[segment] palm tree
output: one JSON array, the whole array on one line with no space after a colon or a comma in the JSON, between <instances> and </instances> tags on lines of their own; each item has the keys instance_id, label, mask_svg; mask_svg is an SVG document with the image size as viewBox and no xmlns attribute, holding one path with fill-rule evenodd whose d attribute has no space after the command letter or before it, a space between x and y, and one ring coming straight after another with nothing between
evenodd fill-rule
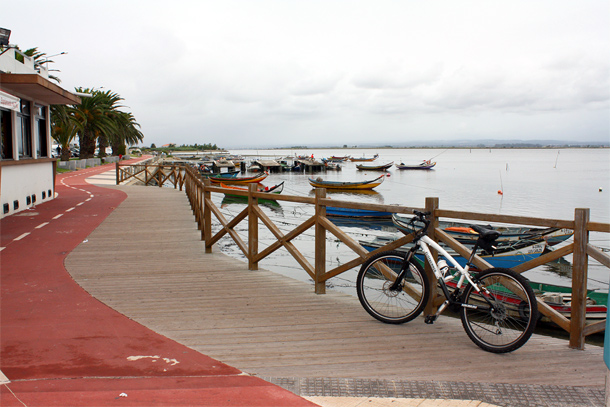
<instances>
[{"instance_id":1,"label":"palm tree","mask_svg":"<svg viewBox=\"0 0 610 407\"><path fill-rule=\"evenodd\" d=\"M38 47L34 47L26 50L23 54L34 59L34 64L40 66L45 63L52 63L55 62L47 58L47 54L38 50ZM58 77L51 75L47 76L58 83L61 83L61 81Z\"/></svg>"},{"instance_id":2,"label":"palm tree","mask_svg":"<svg viewBox=\"0 0 610 407\"><path fill-rule=\"evenodd\" d=\"M77 134L77 128L73 117L68 113L69 109L66 105L51 105L50 109L51 119L51 137L61 146L61 161L68 161L71 155L70 144L73 141Z\"/></svg>"},{"instance_id":3,"label":"palm tree","mask_svg":"<svg viewBox=\"0 0 610 407\"><path fill-rule=\"evenodd\" d=\"M87 94L91 94L91 97L81 97L81 104L71 107L71 111L76 121L78 129L80 146L80 158L92 158L95 154L96 141L101 140L101 147L100 152L104 151L107 144L108 137L113 133L114 127L113 112L119 107L118 102L123 100L119 95L110 91L103 92L87 88L77 88L76 92Z\"/></svg>"},{"instance_id":4,"label":"palm tree","mask_svg":"<svg viewBox=\"0 0 610 407\"><path fill-rule=\"evenodd\" d=\"M112 148L112 155L124 155L126 152L125 144L133 145L142 141L144 137L142 133L139 129L140 125L136 122L132 112L115 111L115 118L116 130L110 139L110 144Z\"/></svg>"}]
</instances>

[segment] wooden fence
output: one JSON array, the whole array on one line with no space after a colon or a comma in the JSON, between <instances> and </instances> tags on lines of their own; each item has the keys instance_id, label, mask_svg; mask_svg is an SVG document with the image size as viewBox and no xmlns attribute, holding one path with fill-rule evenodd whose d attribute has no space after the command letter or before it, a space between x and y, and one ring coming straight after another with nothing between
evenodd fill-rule
<instances>
[{"instance_id":1,"label":"wooden fence","mask_svg":"<svg viewBox=\"0 0 610 407\"><path fill-rule=\"evenodd\" d=\"M207 252L211 252L214 244L227 234L231 237L248 260L249 269L256 270L259 262L280 248L284 247L314 281L316 293L325 294L326 281L364 263L371 256L381 251L396 249L412 241L412 235L406 235L372 252L365 249L355 240L326 218L326 206L410 214L416 209L431 212L432 226L428 232L431 238L452 248L467 259L471 251L438 227L440 218L447 218L532 226L565 228L574 230L573 243L516 266L512 270L521 273L573 253L571 317L568 319L539 299L538 304L540 312L570 334L569 347L584 349L585 336L605 330L605 320L586 324L586 307L588 263L589 256L610 268L610 256L589 243L589 232L599 232L610 233L610 223L589 222L589 209L575 209L575 220L561 220L455 211L440 208L438 198L427 198L423 208L332 200L326 197L326 189L316 189L314 198L285 195L274 195L274 200L313 205L315 210L314 214L288 233L284 233L258 205L258 199L269 198L264 192L258 192L254 184L250 185L248 191L231 190L231 194L247 197L248 205L232 219L227 219L211 198L213 193L225 193L226 189L211 184L210 180L201 178L194 168L177 165L139 165L130 166L117 164L117 184L135 177L145 185L169 183L180 190L184 188L192 207ZM331 233L353 251L357 257L330 270L326 269L326 233ZM310 263L291 241L311 228L315 229L315 251L314 264ZM259 251L259 228L261 223L274 235L276 241ZM431 294L432 299L425 310L426 314L432 313L445 300L436 291L434 283ZM247 218L248 222L247 242L243 240L234 228ZM492 266L483 259L476 255L473 263L481 270ZM212 234L212 222L218 222L221 228L218 232ZM426 262L426 272L432 281L436 281L433 273Z\"/></svg>"}]
</instances>

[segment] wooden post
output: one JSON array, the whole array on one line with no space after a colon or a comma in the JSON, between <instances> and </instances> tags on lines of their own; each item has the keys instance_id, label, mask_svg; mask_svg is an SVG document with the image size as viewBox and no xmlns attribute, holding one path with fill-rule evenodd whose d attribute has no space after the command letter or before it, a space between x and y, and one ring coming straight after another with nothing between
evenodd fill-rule
<instances>
[{"instance_id":1,"label":"wooden post","mask_svg":"<svg viewBox=\"0 0 610 407\"><path fill-rule=\"evenodd\" d=\"M120 181L119 164L119 162L117 161L115 166L116 172L116 185L119 185Z\"/></svg>"},{"instance_id":2,"label":"wooden post","mask_svg":"<svg viewBox=\"0 0 610 407\"><path fill-rule=\"evenodd\" d=\"M322 188L316 188L315 193L316 202L315 205L315 218L316 216L315 228L315 294L325 294L326 284L321 279L325 272L326 238L326 230L321 224L320 219L326 216L326 206L320 205L319 200L325 198L326 198L326 189Z\"/></svg>"},{"instance_id":3,"label":"wooden post","mask_svg":"<svg viewBox=\"0 0 610 407\"><path fill-rule=\"evenodd\" d=\"M258 262L253 261L258 253L258 217L255 210L258 205L258 199L252 196L252 194L257 191L258 183L251 183L248 187L248 260L249 270L258 270Z\"/></svg>"},{"instance_id":4,"label":"wooden post","mask_svg":"<svg viewBox=\"0 0 610 407\"><path fill-rule=\"evenodd\" d=\"M429 299L424 310L424 315L430 315L436 313L437 307L434 306L435 298L437 294L437 280L432 268L427 261L425 263L425 272L430 283L429 288ZM436 240L434 234L435 236L434 228L438 227L439 223L434 211L439 208L439 198L435 197L427 197L425 202L426 206L425 211L432 213L429 217L431 223L427 233L431 239ZM431 249L434 261L438 260L438 254L435 250Z\"/></svg>"},{"instance_id":5,"label":"wooden post","mask_svg":"<svg viewBox=\"0 0 610 407\"><path fill-rule=\"evenodd\" d=\"M157 170L158 179L158 183L160 188L162 187L163 183L163 166L159 165L161 166L158 166L158 172Z\"/></svg>"},{"instance_id":6,"label":"wooden post","mask_svg":"<svg viewBox=\"0 0 610 407\"><path fill-rule=\"evenodd\" d=\"M569 347L584 350L585 338L583 331L586 322L586 298L588 271L588 261L587 248L589 233L587 229L590 215L590 209L576 208L575 213L574 246L572 272L572 292L570 328L570 340Z\"/></svg>"},{"instance_id":7,"label":"wooden post","mask_svg":"<svg viewBox=\"0 0 610 407\"><path fill-rule=\"evenodd\" d=\"M203 191L203 228L204 239L206 242L206 253L212 253L212 246L207 244L211 239L212 235L211 222L211 210L208 206L205 201L211 199L211 193L206 188L211 186L211 182L208 178L203 181L204 186Z\"/></svg>"}]
</instances>

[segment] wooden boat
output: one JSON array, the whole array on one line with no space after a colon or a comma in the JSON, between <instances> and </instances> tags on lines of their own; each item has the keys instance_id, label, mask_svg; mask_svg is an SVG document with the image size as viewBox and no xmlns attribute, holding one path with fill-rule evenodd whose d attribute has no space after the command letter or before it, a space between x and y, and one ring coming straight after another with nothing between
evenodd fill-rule
<instances>
[{"instance_id":1,"label":"wooden boat","mask_svg":"<svg viewBox=\"0 0 610 407\"><path fill-rule=\"evenodd\" d=\"M381 171L385 171L391 167L391 166L395 163L391 162L386 164L380 165L373 165L357 164L356 166L358 170L364 170Z\"/></svg>"},{"instance_id":2,"label":"wooden boat","mask_svg":"<svg viewBox=\"0 0 610 407\"><path fill-rule=\"evenodd\" d=\"M349 156L330 156L328 160L334 162L343 162L349 159L351 157Z\"/></svg>"},{"instance_id":3,"label":"wooden boat","mask_svg":"<svg viewBox=\"0 0 610 407\"><path fill-rule=\"evenodd\" d=\"M371 162L378 158L379 156L380 155L376 154L371 158L362 157L358 158L350 157L349 160L353 162Z\"/></svg>"},{"instance_id":4,"label":"wooden boat","mask_svg":"<svg viewBox=\"0 0 610 407\"><path fill-rule=\"evenodd\" d=\"M325 181L320 178L316 179L316 180L309 178L309 182L312 187L316 187L323 188L339 190L369 190L374 188L381 184L384 181L385 175L381 175L381 176L372 180L364 181L349 182L331 181Z\"/></svg>"},{"instance_id":5,"label":"wooden boat","mask_svg":"<svg viewBox=\"0 0 610 407\"><path fill-rule=\"evenodd\" d=\"M497 240L498 243L520 241L524 240L534 242L544 242L550 246L558 244L566 240L573 235L573 229L547 228L511 227L494 226L493 229L498 231L502 234ZM461 243L468 244L473 244L478 238L478 234L468 224L457 222L439 221L439 227ZM410 224L412 217L393 213L392 220L397 228L403 233L408 234L413 233L413 225ZM424 224L415 221L415 229L423 228Z\"/></svg>"},{"instance_id":6,"label":"wooden boat","mask_svg":"<svg viewBox=\"0 0 610 407\"><path fill-rule=\"evenodd\" d=\"M209 177L220 178L232 178L236 177L239 172L241 171L237 170L219 173L203 172L200 169L200 175L204 177L211 178Z\"/></svg>"},{"instance_id":7,"label":"wooden boat","mask_svg":"<svg viewBox=\"0 0 610 407\"><path fill-rule=\"evenodd\" d=\"M269 175L266 173L262 173L254 176L244 177L208 177L214 183L237 184L259 183L265 179Z\"/></svg>"},{"instance_id":8,"label":"wooden boat","mask_svg":"<svg viewBox=\"0 0 610 407\"><path fill-rule=\"evenodd\" d=\"M391 212L376 211L372 210L347 208L327 206L326 209L326 216L337 217L357 218L364 219L387 219L391 218L392 214Z\"/></svg>"},{"instance_id":9,"label":"wooden boat","mask_svg":"<svg viewBox=\"0 0 610 407\"><path fill-rule=\"evenodd\" d=\"M396 167L401 170L414 169L422 169L426 170L431 169L436 165L436 162L427 161L423 161L423 162L419 164L415 164L411 165L402 163L398 164L396 164Z\"/></svg>"},{"instance_id":10,"label":"wooden boat","mask_svg":"<svg viewBox=\"0 0 610 407\"><path fill-rule=\"evenodd\" d=\"M281 194L284 186L284 182L271 187L265 187L259 183L258 186L257 191L266 193L271 194ZM232 185L228 185L221 182L220 185L223 188L234 190L243 191L247 192L249 188L240 187ZM225 192L225 196L244 196L240 195L233 194L229 192Z\"/></svg>"},{"instance_id":11,"label":"wooden boat","mask_svg":"<svg viewBox=\"0 0 610 407\"><path fill-rule=\"evenodd\" d=\"M481 251L477 254L494 267L511 268L522 263L532 260L540 256L546 247L545 243L521 241L513 244L500 247L492 253L488 253ZM393 238L383 237L378 237L371 241L360 241L360 244L367 250L372 251L394 240ZM451 249L445 246L445 250L462 266L465 266L467 259ZM402 252L406 252L410 247L410 245L405 245L395 250ZM423 253L416 253L414 256L423 262L424 257Z\"/></svg>"},{"instance_id":12,"label":"wooden boat","mask_svg":"<svg viewBox=\"0 0 610 407\"><path fill-rule=\"evenodd\" d=\"M554 309L567 318L571 318L571 309L572 291L571 287L535 282L530 282L530 286L533 288L535 295L541 299ZM608 293L588 290L586 301L586 319L589 321L602 320L606 318L608 301Z\"/></svg>"}]
</instances>

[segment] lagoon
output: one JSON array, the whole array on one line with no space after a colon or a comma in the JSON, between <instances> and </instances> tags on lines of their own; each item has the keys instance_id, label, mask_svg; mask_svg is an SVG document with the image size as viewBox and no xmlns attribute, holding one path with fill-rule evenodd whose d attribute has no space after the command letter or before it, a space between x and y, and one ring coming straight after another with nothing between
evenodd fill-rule
<instances>
[{"instance_id":1,"label":"lagoon","mask_svg":"<svg viewBox=\"0 0 610 407\"><path fill-rule=\"evenodd\" d=\"M433 170L399 170L394 167L387 173L384 183L368 194L336 192L328 194L333 199L424 207L426 197L438 197L440 208L497 214L573 220L575 208L590 208L590 221L610 223L610 149L388 149L338 149L309 149L231 150L230 154L237 154L248 158L276 158L299 155L313 156L317 159L347 155L355 157L379 155L375 163L381 164L389 162L415 164L428 159L438 162ZM328 180L354 181L375 178L380 172L356 170L356 163L345 162L341 171L331 171L313 174L288 172L270 174L263 184L270 186L285 181L284 194L310 196L314 193L306 178L321 177ZM556 284L571 285L571 256L566 256L562 261L539 267L523 274L531 280ZM277 224L287 232L311 215L313 209L307 206L281 202L278 206L265 208ZM285 250L281 249L260 263L262 267L305 281L310 279ZM376 236L398 236L397 232L386 225L374 225L370 229L359 225L348 225L346 230L358 240L372 239ZM352 259L354 255L331 235L327 244L327 269ZM589 288L608 290L609 270L590 259ZM351 292L356 269L329 280L330 287ZM313 230L293 242L313 264ZM591 233L591 242L604 250L610 250L610 238L609 234ZM225 238L221 242L222 250L230 255L243 258L235 244ZM242 203L225 203L223 209L229 218L240 212ZM260 250L274 239L260 226ZM246 227L244 223L238 228L243 233Z\"/></svg>"}]
</instances>

